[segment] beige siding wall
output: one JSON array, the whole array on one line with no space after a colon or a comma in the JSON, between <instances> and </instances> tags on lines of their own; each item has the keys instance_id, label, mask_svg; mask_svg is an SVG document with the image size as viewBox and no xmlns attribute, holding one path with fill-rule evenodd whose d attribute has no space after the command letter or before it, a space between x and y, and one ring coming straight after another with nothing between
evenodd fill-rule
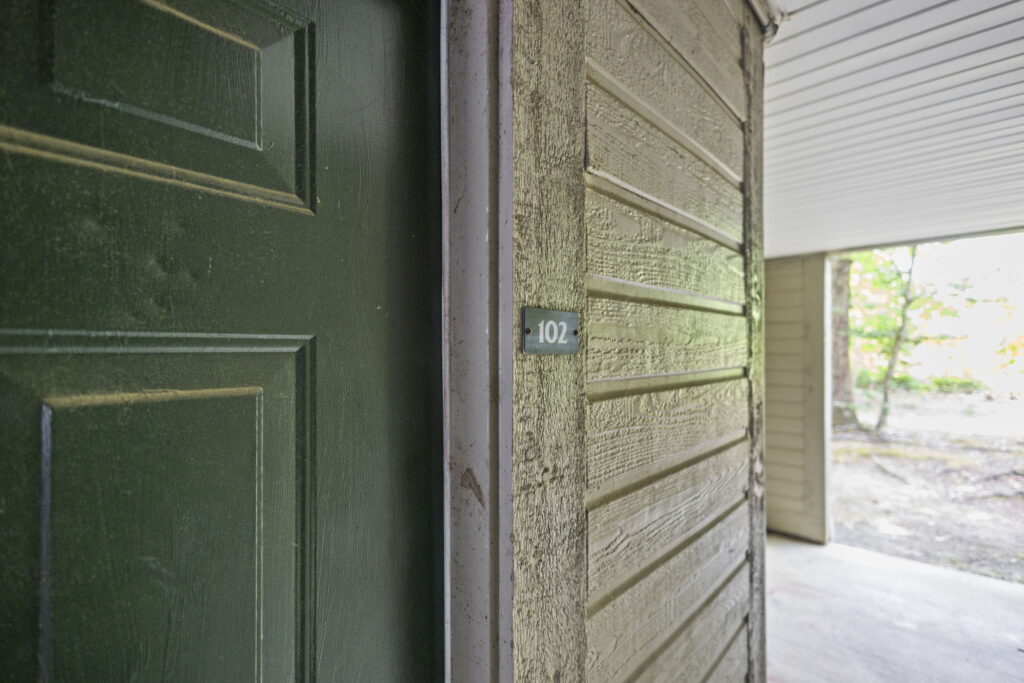
<instances>
[{"instance_id":1,"label":"beige siding wall","mask_svg":"<svg viewBox=\"0 0 1024 683\"><path fill-rule=\"evenodd\" d=\"M769 529L824 543L829 538L829 522L826 507L829 423L829 367L828 260L822 255L768 260L765 266L766 374L766 452L767 521Z\"/></svg>"},{"instance_id":2,"label":"beige siding wall","mask_svg":"<svg viewBox=\"0 0 1024 683\"><path fill-rule=\"evenodd\" d=\"M583 391L585 355L540 355L521 353L522 328L517 326L512 358L511 425L497 424L501 438L511 438L511 473L501 472L502 485L511 490L512 591L510 615L500 615L510 622L511 646L514 677L519 681L577 681L585 679L586 520L582 494L585 475ZM584 0L515 0L512 4L512 136L503 131L503 141L511 144L511 180L511 207L500 206L503 221L511 221L513 234L511 311L502 306L502 315L517 317L524 306L583 311L585 266L584 187L580 179L585 157Z\"/></svg>"},{"instance_id":3,"label":"beige siding wall","mask_svg":"<svg viewBox=\"0 0 1024 683\"><path fill-rule=\"evenodd\" d=\"M752 148L759 155L759 138L745 139L750 94L744 55L743 30L761 36L746 3L720 0L586 0L586 302L585 415L587 572L586 593L587 680L745 680L750 644L758 639L757 560L762 530L758 527L760 499L752 490L752 452L749 366L752 359L745 238L752 228L744 180L751 177L744 165Z\"/></svg>"}]
</instances>

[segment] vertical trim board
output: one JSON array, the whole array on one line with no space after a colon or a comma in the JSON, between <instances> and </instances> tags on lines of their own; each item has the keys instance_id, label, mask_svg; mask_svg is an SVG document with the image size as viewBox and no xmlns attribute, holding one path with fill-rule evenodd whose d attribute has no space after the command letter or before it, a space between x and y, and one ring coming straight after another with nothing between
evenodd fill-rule
<instances>
[{"instance_id":1,"label":"vertical trim board","mask_svg":"<svg viewBox=\"0 0 1024 683\"><path fill-rule=\"evenodd\" d=\"M765 605L765 525L766 513L764 501L764 363L765 355L763 309L764 266L763 251L763 146L764 36L761 25L751 10L745 13L743 31L743 67L747 110L745 174L744 187L744 236L747 294L746 302L749 348L748 363L750 424L750 458L748 492L750 515L750 611L747 621L746 638L736 639L745 650L747 680L751 683L763 683L766 679Z\"/></svg>"},{"instance_id":2,"label":"vertical trim board","mask_svg":"<svg viewBox=\"0 0 1024 683\"><path fill-rule=\"evenodd\" d=\"M583 386L586 337L579 355L528 355L516 350L513 357L512 412L512 519L514 583L512 605L513 666L516 680L582 680L585 674L586 520L584 502L585 471ZM512 7L512 150L513 310L527 306L582 311L584 303L585 230L584 225L584 13L582 0L517 0Z\"/></svg>"}]
</instances>

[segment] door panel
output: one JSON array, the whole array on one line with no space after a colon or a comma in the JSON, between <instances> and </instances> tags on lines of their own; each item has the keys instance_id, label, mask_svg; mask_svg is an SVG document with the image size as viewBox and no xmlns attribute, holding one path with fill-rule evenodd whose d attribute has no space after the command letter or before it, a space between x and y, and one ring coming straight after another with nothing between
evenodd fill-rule
<instances>
[{"instance_id":1,"label":"door panel","mask_svg":"<svg viewBox=\"0 0 1024 683\"><path fill-rule=\"evenodd\" d=\"M312 201L310 140L313 126L314 22L282 7L267 5L236 6L228 2L110 0L100 3L77 0L54 0L32 32L4 35L9 41L1 48L5 67L4 125L0 126L0 142L59 160L245 198L252 201L309 209Z\"/></svg>"},{"instance_id":2,"label":"door panel","mask_svg":"<svg viewBox=\"0 0 1024 683\"><path fill-rule=\"evenodd\" d=\"M120 680L136 669L124 661L150 660L145 668L164 680L227 680L287 678L303 651L297 626L310 586L311 557L293 551L307 545L310 510L307 436L309 432L309 339L198 335L5 334L0 359L6 380L21 390L6 393L4 417L19 413L27 418L17 431L27 442L9 452L23 475L38 467L39 639L44 679L74 681L83 670L96 680ZM28 495L21 505L34 508Z\"/></svg>"},{"instance_id":3,"label":"door panel","mask_svg":"<svg viewBox=\"0 0 1024 683\"><path fill-rule=\"evenodd\" d=\"M436 10L413 2L308 3L55 0L5 3L0 13L0 446L0 660L15 679L139 680L424 680L440 672L439 216Z\"/></svg>"}]
</instances>

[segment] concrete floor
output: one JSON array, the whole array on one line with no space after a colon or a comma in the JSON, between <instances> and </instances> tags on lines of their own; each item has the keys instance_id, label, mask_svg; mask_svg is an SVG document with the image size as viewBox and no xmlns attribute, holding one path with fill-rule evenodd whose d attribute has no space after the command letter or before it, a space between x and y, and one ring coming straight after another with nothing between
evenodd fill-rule
<instances>
[{"instance_id":1,"label":"concrete floor","mask_svg":"<svg viewBox=\"0 0 1024 683\"><path fill-rule=\"evenodd\" d=\"M819 546L769 534L767 549L767 640L768 680L783 683L1024 683L1024 584L1017 584L837 544Z\"/></svg>"}]
</instances>

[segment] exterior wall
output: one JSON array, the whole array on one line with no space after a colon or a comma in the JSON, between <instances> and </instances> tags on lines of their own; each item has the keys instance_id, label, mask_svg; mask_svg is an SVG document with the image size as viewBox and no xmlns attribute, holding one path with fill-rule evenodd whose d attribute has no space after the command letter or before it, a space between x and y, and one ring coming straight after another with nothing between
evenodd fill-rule
<instances>
[{"instance_id":1,"label":"exterior wall","mask_svg":"<svg viewBox=\"0 0 1024 683\"><path fill-rule=\"evenodd\" d=\"M513 661L518 680L764 680L761 309L761 140L762 28L750 6L740 0L516 0L512 28L513 302L516 316L524 305L583 311L582 351L576 356L535 356L519 353L520 325L513 360Z\"/></svg>"},{"instance_id":2,"label":"exterior wall","mask_svg":"<svg viewBox=\"0 0 1024 683\"><path fill-rule=\"evenodd\" d=\"M830 328L828 260L823 254L804 257L768 260L765 267L766 371L766 431L767 523L769 529L822 543L829 541L830 529L826 502L827 486L828 440L831 433L829 335Z\"/></svg>"},{"instance_id":3,"label":"exterior wall","mask_svg":"<svg viewBox=\"0 0 1024 683\"><path fill-rule=\"evenodd\" d=\"M749 491L750 465L748 359L749 351L744 262L744 123L748 110L742 36L747 8L713 1L589 0L587 24L587 118L586 231L587 235L586 490L588 546L587 671L589 680L627 680L702 679L731 657L747 662L746 619L751 607L750 526Z\"/></svg>"},{"instance_id":4,"label":"exterior wall","mask_svg":"<svg viewBox=\"0 0 1024 683\"><path fill-rule=\"evenodd\" d=\"M585 630L586 532L582 484L585 474L583 443L584 400L582 393L585 354L560 356L522 354L520 312L524 306L579 311L583 309L585 241L583 227L584 99L583 0L514 0L512 22L512 296L515 336L512 363L512 537L513 541L512 648L514 679L524 681L576 681L584 679Z\"/></svg>"}]
</instances>

